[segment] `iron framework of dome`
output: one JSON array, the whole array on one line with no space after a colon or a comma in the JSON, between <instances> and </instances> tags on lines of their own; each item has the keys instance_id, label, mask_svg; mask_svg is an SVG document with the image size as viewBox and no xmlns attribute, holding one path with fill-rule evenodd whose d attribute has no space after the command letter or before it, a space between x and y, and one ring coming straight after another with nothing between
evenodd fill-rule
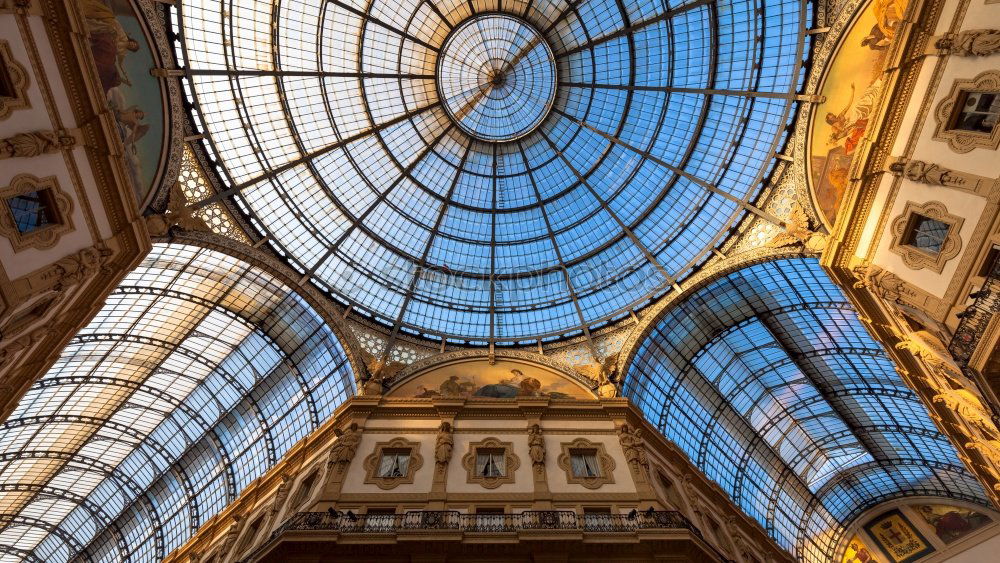
<instances>
[{"instance_id":1,"label":"iron framework of dome","mask_svg":"<svg viewBox=\"0 0 1000 563\"><path fill-rule=\"evenodd\" d=\"M811 4L787 0L696 0L676 3L548 0L459 2L452 0L225 2L193 0L169 11L194 125L205 137L202 147L223 189L201 205L229 198L277 253L308 280L359 312L397 330L476 344L544 340L577 333L627 316L700 266L753 206L783 146L802 80Z\"/></svg>"}]
</instances>

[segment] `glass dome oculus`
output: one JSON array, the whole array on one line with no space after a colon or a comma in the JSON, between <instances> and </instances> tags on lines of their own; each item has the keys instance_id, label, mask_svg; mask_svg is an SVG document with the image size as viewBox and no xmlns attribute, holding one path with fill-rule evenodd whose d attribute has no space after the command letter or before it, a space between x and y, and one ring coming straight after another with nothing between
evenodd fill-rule
<instances>
[{"instance_id":1,"label":"glass dome oculus","mask_svg":"<svg viewBox=\"0 0 1000 563\"><path fill-rule=\"evenodd\" d=\"M182 60L187 107L224 194L272 250L315 285L388 329L475 344L516 343L575 335L626 317L690 275L732 234L774 168L794 112L812 5L795 0L684 0L640 3L611 0L475 0L242 0L235 2L185 0L168 8Z\"/></svg>"},{"instance_id":2,"label":"glass dome oculus","mask_svg":"<svg viewBox=\"0 0 1000 563\"><path fill-rule=\"evenodd\" d=\"M523 20L503 14L487 14L466 20L450 33L439 54L436 72L437 90L447 112L462 130L472 136L485 141L510 141L523 136L535 129L549 113L556 91L556 67L552 51L539 32Z\"/></svg>"}]
</instances>

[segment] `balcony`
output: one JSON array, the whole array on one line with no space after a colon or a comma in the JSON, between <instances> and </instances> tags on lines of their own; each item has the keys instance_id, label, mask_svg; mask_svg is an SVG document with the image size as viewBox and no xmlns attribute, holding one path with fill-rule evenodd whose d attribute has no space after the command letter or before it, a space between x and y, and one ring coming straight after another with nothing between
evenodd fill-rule
<instances>
[{"instance_id":1,"label":"balcony","mask_svg":"<svg viewBox=\"0 0 1000 563\"><path fill-rule=\"evenodd\" d=\"M327 512L302 512L294 514L275 530L264 543L240 560L246 562L272 559L264 556L280 542L310 541L314 546L317 539L308 532L326 532L327 538L338 543L413 541L483 541L487 536L500 540L506 535L511 540L543 536L549 541L571 541L586 542L585 536L632 535L637 543L640 535L651 537L680 531L688 542L695 540L707 561L730 561L703 540L702 533L681 513L674 511L638 511L628 514L578 514L573 511L559 510L525 511L514 514L467 514L452 510L434 511L412 511L396 514L373 513L369 514L344 513L332 510Z\"/></svg>"},{"instance_id":2,"label":"balcony","mask_svg":"<svg viewBox=\"0 0 1000 563\"><path fill-rule=\"evenodd\" d=\"M968 369L968 363L978 347L990 321L996 313L1000 312L1000 256L992 265L980 290L973 294L975 299L973 303L961 316L961 320L949 345L949 351L955 360L962 369Z\"/></svg>"}]
</instances>

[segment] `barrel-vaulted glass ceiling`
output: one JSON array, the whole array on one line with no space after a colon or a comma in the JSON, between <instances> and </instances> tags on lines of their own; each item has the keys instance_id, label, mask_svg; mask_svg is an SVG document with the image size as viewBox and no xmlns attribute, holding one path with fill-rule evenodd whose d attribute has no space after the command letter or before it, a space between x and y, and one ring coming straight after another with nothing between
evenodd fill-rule
<instances>
[{"instance_id":1,"label":"barrel-vaulted glass ceiling","mask_svg":"<svg viewBox=\"0 0 1000 563\"><path fill-rule=\"evenodd\" d=\"M317 285L357 310L403 330L478 343L519 341L570 334L628 315L698 267L751 208L782 149L802 78L810 3L797 0L579 0L186 0L168 8L193 119L224 190L210 201L231 198L275 251Z\"/></svg>"},{"instance_id":2,"label":"barrel-vaulted glass ceiling","mask_svg":"<svg viewBox=\"0 0 1000 563\"><path fill-rule=\"evenodd\" d=\"M664 313L641 345L628 371L624 392L668 438L676 442L705 474L719 483L746 512L763 524L775 540L808 563L832 562L841 530L864 509L895 497L918 494L942 496L989 504L979 484L965 469L948 440L939 433L919 399L901 380L883 349L868 335L848 301L813 259L781 259L745 268L707 285Z\"/></svg>"},{"instance_id":3,"label":"barrel-vaulted glass ceiling","mask_svg":"<svg viewBox=\"0 0 1000 563\"><path fill-rule=\"evenodd\" d=\"M92 321L76 335L47 374L33 385L9 419L0 426L0 561L64 562L77 557L83 561L158 561L189 538L195 529L230 503L252 481L274 465L291 446L323 422L354 390L353 376L342 346L322 317L308 303L274 277L224 253L189 246L157 244L138 269L128 275Z\"/></svg>"}]
</instances>

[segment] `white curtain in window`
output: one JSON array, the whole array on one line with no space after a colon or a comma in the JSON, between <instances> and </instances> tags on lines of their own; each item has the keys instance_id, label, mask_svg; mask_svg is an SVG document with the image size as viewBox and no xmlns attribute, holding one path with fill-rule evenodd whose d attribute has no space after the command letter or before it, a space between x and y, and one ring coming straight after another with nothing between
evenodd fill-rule
<instances>
[{"instance_id":1,"label":"white curtain in window","mask_svg":"<svg viewBox=\"0 0 1000 563\"><path fill-rule=\"evenodd\" d=\"M404 477L407 473L409 457L407 453L385 453L382 457L380 464L378 475L384 478Z\"/></svg>"},{"instance_id":2,"label":"white curtain in window","mask_svg":"<svg viewBox=\"0 0 1000 563\"><path fill-rule=\"evenodd\" d=\"M505 475L505 455L501 452L485 452L477 454L476 470L476 474L480 476L497 477Z\"/></svg>"},{"instance_id":3,"label":"white curtain in window","mask_svg":"<svg viewBox=\"0 0 1000 563\"><path fill-rule=\"evenodd\" d=\"M596 455L588 453L571 454L571 465L574 476L579 477L595 477L599 476Z\"/></svg>"}]
</instances>

